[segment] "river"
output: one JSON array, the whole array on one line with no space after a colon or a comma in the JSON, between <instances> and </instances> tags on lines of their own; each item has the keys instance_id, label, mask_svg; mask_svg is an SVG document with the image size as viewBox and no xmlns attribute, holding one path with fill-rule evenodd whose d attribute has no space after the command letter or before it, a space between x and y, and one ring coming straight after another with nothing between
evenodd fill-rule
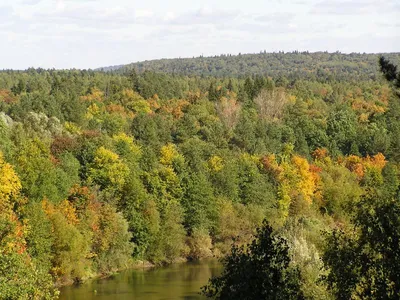
<instances>
[{"instance_id":1,"label":"river","mask_svg":"<svg viewBox=\"0 0 400 300\"><path fill-rule=\"evenodd\" d=\"M221 264L215 260L194 262L175 264L165 267L145 269L126 270L109 278L93 280L78 286L69 286L61 289L60 299L65 300L105 300L116 299L120 300L133 299L165 300L170 299L205 299L199 293L200 287L206 284L211 276L219 275L222 269Z\"/></svg>"}]
</instances>

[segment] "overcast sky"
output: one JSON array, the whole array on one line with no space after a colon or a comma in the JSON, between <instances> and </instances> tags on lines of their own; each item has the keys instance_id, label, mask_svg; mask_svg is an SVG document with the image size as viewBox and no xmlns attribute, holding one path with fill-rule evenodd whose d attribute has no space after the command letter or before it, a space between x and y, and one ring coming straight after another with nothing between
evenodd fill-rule
<instances>
[{"instance_id":1,"label":"overcast sky","mask_svg":"<svg viewBox=\"0 0 400 300\"><path fill-rule=\"evenodd\" d=\"M93 68L159 58L188 57L203 55L207 56L225 53L254 53L264 50L269 52L282 50L287 51L295 50L357 52L400 52L400 0L219 0L148 0L144 1L126 0L0 0L0 69L24 69L30 67L57 68Z\"/></svg>"}]
</instances>

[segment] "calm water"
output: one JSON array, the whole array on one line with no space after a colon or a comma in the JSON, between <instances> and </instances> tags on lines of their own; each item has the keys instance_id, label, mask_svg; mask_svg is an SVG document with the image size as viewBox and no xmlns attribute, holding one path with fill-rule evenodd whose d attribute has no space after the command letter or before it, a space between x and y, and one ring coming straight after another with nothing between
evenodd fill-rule
<instances>
[{"instance_id":1,"label":"calm water","mask_svg":"<svg viewBox=\"0 0 400 300\"><path fill-rule=\"evenodd\" d=\"M206 284L211 276L219 275L221 271L221 266L218 261L212 260L213 261L198 262L172 265L167 267L141 270L130 270L122 272L110 278L90 281L80 286L76 286L64 287L61 291L60 299L71 300L103 300L116 299L120 300L131 299L148 299L152 300L165 299L205 299L198 294L200 287Z\"/></svg>"}]
</instances>

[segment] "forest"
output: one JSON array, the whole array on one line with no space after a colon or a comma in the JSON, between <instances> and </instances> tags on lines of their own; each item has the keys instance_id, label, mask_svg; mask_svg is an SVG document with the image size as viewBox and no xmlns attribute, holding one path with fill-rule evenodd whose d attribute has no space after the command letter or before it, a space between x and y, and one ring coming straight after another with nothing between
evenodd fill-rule
<instances>
[{"instance_id":1,"label":"forest","mask_svg":"<svg viewBox=\"0 0 400 300\"><path fill-rule=\"evenodd\" d=\"M338 80L369 80L367 79L378 80L381 78L377 62L379 58L380 54L355 53L345 54L338 51L333 53L323 52L316 52L300 51L286 52L282 51L270 53L262 51L258 54L240 54L236 55L228 54L222 54L218 56L206 57L165 59L145 61L123 65L100 68L97 70L110 71L118 73L126 73L133 69L140 73L147 71L162 73L192 76L235 77L244 77L250 75L260 75L273 77L276 81L279 77L284 77L292 79L327 80L337 79ZM398 53L385 53L384 56L396 65L400 65L400 59Z\"/></svg>"},{"instance_id":2,"label":"forest","mask_svg":"<svg viewBox=\"0 0 400 300\"><path fill-rule=\"evenodd\" d=\"M242 295L231 293L243 272L239 265L254 278L261 275L255 271L261 262L267 271L279 273L279 296L261 292L241 299L398 299L400 295L400 107L400 75L395 66L400 60L400 54L391 54L379 60L379 55L324 53L263 53L255 55L243 55L244 62L229 63L231 56L225 57L146 62L119 69L91 70L56 70L30 69L23 71L0 71L0 299L57 299L59 286L76 283L131 267L140 262L162 265L184 260L196 260L212 257L226 258L227 268L222 277L213 279L203 292L206 296L223 299ZM272 284L256 281L248 293ZM265 255L283 257L266 265ZM265 56L270 67L255 62ZM278 63L284 58L288 63Z\"/></svg>"}]
</instances>

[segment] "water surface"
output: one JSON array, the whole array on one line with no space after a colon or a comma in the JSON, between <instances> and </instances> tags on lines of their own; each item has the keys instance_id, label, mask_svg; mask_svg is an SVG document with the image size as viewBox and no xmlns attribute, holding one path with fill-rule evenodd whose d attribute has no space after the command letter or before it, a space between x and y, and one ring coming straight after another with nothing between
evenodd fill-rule
<instances>
[{"instance_id":1,"label":"water surface","mask_svg":"<svg viewBox=\"0 0 400 300\"><path fill-rule=\"evenodd\" d=\"M206 284L211 276L219 275L222 269L221 264L215 260L210 261L196 262L177 264L171 265L167 267L148 269L130 270L124 271L110 278L94 280L79 286L71 286L62 288L61 291L60 299L65 300L92 300L105 300L116 299L120 300L131 299L148 299L152 300L171 299L205 299L199 293L200 287Z\"/></svg>"}]
</instances>

